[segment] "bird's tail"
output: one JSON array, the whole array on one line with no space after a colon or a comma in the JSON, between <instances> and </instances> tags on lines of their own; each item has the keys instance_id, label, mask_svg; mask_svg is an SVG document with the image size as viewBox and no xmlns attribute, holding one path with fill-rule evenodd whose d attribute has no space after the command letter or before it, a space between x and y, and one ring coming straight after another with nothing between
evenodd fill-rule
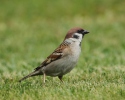
<instances>
[{"instance_id":1,"label":"bird's tail","mask_svg":"<svg viewBox=\"0 0 125 100\"><path fill-rule=\"evenodd\" d=\"M19 80L19 82L20 82L28 78L33 76L40 75L40 71L38 70L39 71L35 71L31 73Z\"/></svg>"}]
</instances>

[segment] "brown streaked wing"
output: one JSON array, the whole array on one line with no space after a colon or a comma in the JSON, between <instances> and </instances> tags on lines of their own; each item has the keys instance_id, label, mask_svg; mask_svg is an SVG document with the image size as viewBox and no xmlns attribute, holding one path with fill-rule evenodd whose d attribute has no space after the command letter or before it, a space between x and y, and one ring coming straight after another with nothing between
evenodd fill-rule
<instances>
[{"instance_id":1,"label":"brown streaked wing","mask_svg":"<svg viewBox=\"0 0 125 100\"><path fill-rule=\"evenodd\" d=\"M47 57L47 59L40 64L41 65L36 68L33 70L38 70L43 67L56 60L60 59L63 55L63 50L71 43L65 42L63 42L51 55Z\"/></svg>"}]
</instances>

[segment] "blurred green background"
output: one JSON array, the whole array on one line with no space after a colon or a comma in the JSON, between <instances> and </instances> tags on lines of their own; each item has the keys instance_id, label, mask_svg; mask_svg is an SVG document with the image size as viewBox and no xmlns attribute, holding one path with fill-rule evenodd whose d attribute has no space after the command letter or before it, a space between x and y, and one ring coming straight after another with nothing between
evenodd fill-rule
<instances>
[{"instance_id":1,"label":"blurred green background","mask_svg":"<svg viewBox=\"0 0 125 100\"><path fill-rule=\"evenodd\" d=\"M125 99L125 84L124 86L125 78L125 26L125 0L52 0L0 0L0 81L0 96L1 100L12 100L10 99L17 100L21 99L22 100L26 99L31 100L37 99L38 100L42 99L49 100L49 99L53 100L58 99L62 100L66 99L73 100L79 99L84 100L112 100ZM78 63L74 70L70 73L64 76L64 84L60 84L59 80L56 78L47 77L47 86L43 88L41 85L41 77L35 77L28 80L22 83L16 83L19 79L30 72L42 62L63 40L65 36L67 31L73 27L81 27L90 32L90 34L86 35L83 41L82 46L82 52Z\"/></svg>"}]
</instances>

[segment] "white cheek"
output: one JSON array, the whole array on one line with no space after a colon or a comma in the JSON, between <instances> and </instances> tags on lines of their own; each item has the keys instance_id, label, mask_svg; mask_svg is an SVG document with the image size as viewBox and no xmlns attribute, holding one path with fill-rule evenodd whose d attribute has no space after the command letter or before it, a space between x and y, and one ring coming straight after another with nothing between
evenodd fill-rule
<instances>
[{"instance_id":1,"label":"white cheek","mask_svg":"<svg viewBox=\"0 0 125 100\"><path fill-rule=\"evenodd\" d=\"M82 40L82 34L76 33L74 34L80 37L79 38L78 40L81 42Z\"/></svg>"}]
</instances>

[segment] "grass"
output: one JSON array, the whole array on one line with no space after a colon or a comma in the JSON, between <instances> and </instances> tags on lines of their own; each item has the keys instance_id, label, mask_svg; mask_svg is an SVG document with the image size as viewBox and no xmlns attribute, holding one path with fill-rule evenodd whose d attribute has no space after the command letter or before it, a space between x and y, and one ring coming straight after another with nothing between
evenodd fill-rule
<instances>
[{"instance_id":1,"label":"grass","mask_svg":"<svg viewBox=\"0 0 125 100\"><path fill-rule=\"evenodd\" d=\"M124 100L125 98L125 38L124 40L125 34L125 12L124 8L125 2L124 0L106 0L104 1L100 0L88 1L79 0L66 1L58 0L52 1L42 0L29 0L25 1L23 0L19 1L15 0L10 1L6 0L1 0L0 7L0 72L0 100L52 100L112 100ZM65 83L61 84L58 78L47 77L45 86L42 85L42 80L41 76L30 78L21 83L16 82L25 75L32 71L36 67L61 43L67 31L74 26L82 27L91 32L87 35L86 35L83 41L82 46L82 52L79 61L77 65L72 71L72 72L64 76L64 82Z\"/></svg>"}]
</instances>

